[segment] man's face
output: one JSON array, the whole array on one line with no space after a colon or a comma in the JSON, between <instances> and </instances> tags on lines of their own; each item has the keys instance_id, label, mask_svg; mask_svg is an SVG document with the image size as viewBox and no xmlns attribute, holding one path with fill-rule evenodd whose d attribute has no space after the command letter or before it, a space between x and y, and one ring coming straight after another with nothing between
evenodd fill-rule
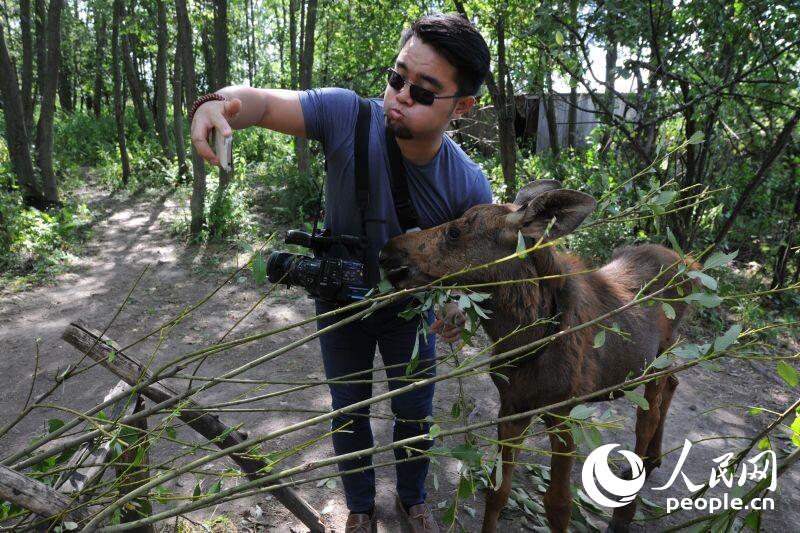
<instances>
[{"instance_id":1,"label":"man's face","mask_svg":"<svg viewBox=\"0 0 800 533\"><path fill-rule=\"evenodd\" d=\"M474 105L474 97L470 96L450 99L437 99L428 107L411 99L410 88L407 83L399 92L387 84L384 99L384 111L387 127L393 130L398 138L423 140L438 138L447 127L450 120L458 118ZM450 96L458 93L455 68L429 45L412 36L401 50L395 62L394 69L411 83L431 91L438 96Z\"/></svg>"}]
</instances>

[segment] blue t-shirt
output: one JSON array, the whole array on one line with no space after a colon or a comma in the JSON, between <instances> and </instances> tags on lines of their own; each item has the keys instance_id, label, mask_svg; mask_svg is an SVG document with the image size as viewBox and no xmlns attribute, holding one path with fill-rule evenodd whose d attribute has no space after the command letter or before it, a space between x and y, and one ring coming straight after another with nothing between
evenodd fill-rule
<instances>
[{"instance_id":1,"label":"blue t-shirt","mask_svg":"<svg viewBox=\"0 0 800 533\"><path fill-rule=\"evenodd\" d=\"M353 91L337 88L325 88L300 92L300 98L307 138L323 142L327 163L325 225L335 235L346 234L358 236L362 234L361 214L355 199L354 146L355 128L358 112L358 97ZM420 227L424 229L458 218L471 206L493 202L490 186L480 167L471 160L452 139L444 135L441 147L431 162L420 166L403 159L408 181L410 199L418 215ZM391 191L391 171L384 130L383 101L374 98L371 102L371 119L369 145L370 199L365 218L369 246L366 257L369 278L375 282L378 278L377 256L380 250L390 239L402 232L394 207Z\"/></svg>"}]
</instances>

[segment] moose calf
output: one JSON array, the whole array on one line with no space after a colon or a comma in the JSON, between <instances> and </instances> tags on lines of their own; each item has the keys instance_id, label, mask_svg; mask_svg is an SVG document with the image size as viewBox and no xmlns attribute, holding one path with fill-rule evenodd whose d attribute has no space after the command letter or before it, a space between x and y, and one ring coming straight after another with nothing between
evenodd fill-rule
<instances>
[{"instance_id":1,"label":"moose calf","mask_svg":"<svg viewBox=\"0 0 800 533\"><path fill-rule=\"evenodd\" d=\"M514 259L457 276L458 284L497 282L529 278L546 278L538 282L494 285L490 290L493 295L486 305L493 313L482 325L490 338L497 343L494 353L502 353L555 333L587 322L631 302L640 289L652 281L645 293L663 289L674 275L681 260L677 253L658 245L644 245L617 249L609 263L590 273L578 259L547 246L528 254L525 259ZM493 366L492 378L500 397L499 417L524 412L617 385L632 375L638 375L673 342L688 305L680 301L673 305L676 317L669 319L660 306L632 306L602 323L609 328L616 322L622 335L610 333L599 348L592 346L597 327L585 328L559 337L534 353ZM596 208L596 200L587 194L562 188L556 180L539 180L524 187L513 204L474 206L456 221L418 232L400 235L391 240L381 252L380 261L383 269L406 276L395 283L398 287L415 287L470 266L481 265L515 253L519 232L531 243L561 237L573 231ZM568 415L570 408L562 408L545 417L552 450L550 483L543 500L551 530L567 531L572 503L570 480L575 448L571 435L556 418ZM678 380L672 376L647 382L644 395L649 403L649 410L637 409L635 453L642 457L646 473L660 465L663 425ZM511 489L515 452L531 419L499 423L498 434L502 449L502 483L487 493L482 532L496 532L497 520ZM615 509L609 531L626 531L634 515L636 502ZM516 328L551 318L557 326L538 325L510 335ZM666 298L680 298L676 289L671 286L660 295Z\"/></svg>"}]
</instances>

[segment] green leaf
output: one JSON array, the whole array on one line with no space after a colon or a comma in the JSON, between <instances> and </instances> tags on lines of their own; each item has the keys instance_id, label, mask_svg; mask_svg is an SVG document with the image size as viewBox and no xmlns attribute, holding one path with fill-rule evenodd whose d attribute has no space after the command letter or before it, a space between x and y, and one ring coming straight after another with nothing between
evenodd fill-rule
<instances>
[{"instance_id":1,"label":"green leaf","mask_svg":"<svg viewBox=\"0 0 800 533\"><path fill-rule=\"evenodd\" d=\"M645 397L635 391L623 391L626 398L628 399L644 410L649 410L649 403Z\"/></svg>"},{"instance_id":2,"label":"green leaf","mask_svg":"<svg viewBox=\"0 0 800 533\"><path fill-rule=\"evenodd\" d=\"M689 343L676 347L672 351L675 355L685 360L695 359L701 355L701 351L699 346L693 343Z\"/></svg>"},{"instance_id":3,"label":"green leaf","mask_svg":"<svg viewBox=\"0 0 800 533\"><path fill-rule=\"evenodd\" d=\"M591 449L595 449L599 447L602 443L602 436L597 427L593 426L587 426L582 428L584 437L586 443Z\"/></svg>"},{"instance_id":4,"label":"green leaf","mask_svg":"<svg viewBox=\"0 0 800 533\"><path fill-rule=\"evenodd\" d=\"M675 310L674 309L670 304L666 302L662 302L662 309L665 315L668 319L673 320L676 316Z\"/></svg>"},{"instance_id":5,"label":"green leaf","mask_svg":"<svg viewBox=\"0 0 800 533\"><path fill-rule=\"evenodd\" d=\"M495 459L494 466L495 480L494 478L495 487L499 487L502 485L503 475L502 453L498 449L498 452Z\"/></svg>"},{"instance_id":6,"label":"green leaf","mask_svg":"<svg viewBox=\"0 0 800 533\"><path fill-rule=\"evenodd\" d=\"M758 442L757 446L759 450L770 450L771 448L771 443L768 436L767 436L763 438Z\"/></svg>"},{"instance_id":7,"label":"green leaf","mask_svg":"<svg viewBox=\"0 0 800 533\"><path fill-rule=\"evenodd\" d=\"M262 254L258 253L253 259L252 264L252 270L254 279L258 284L266 282L266 264Z\"/></svg>"},{"instance_id":8,"label":"green leaf","mask_svg":"<svg viewBox=\"0 0 800 533\"><path fill-rule=\"evenodd\" d=\"M721 266L725 265L735 258L738 254L738 251L735 251L729 254L725 254L721 252L717 252L713 254L705 261L703 266L703 270L707 270L715 268Z\"/></svg>"},{"instance_id":9,"label":"green leaf","mask_svg":"<svg viewBox=\"0 0 800 533\"><path fill-rule=\"evenodd\" d=\"M760 531L761 519L761 515L760 511L753 510L746 516L745 521L746 526L754 531Z\"/></svg>"},{"instance_id":10,"label":"green leaf","mask_svg":"<svg viewBox=\"0 0 800 533\"><path fill-rule=\"evenodd\" d=\"M696 271L690 271L687 275L691 278L698 279L704 286L713 291L717 290L718 284L716 280L712 277L702 272Z\"/></svg>"},{"instance_id":11,"label":"green leaf","mask_svg":"<svg viewBox=\"0 0 800 533\"><path fill-rule=\"evenodd\" d=\"M656 369L661 369L666 368L672 364L673 360L672 356L668 353L664 353L654 360L651 366Z\"/></svg>"},{"instance_id":12,"label":"green leaf","mask_svg":"<svg viewBox=\"0 0 800 533\"><path fill-rule=\"evenodd\" d=\"M199 498L202 494L201 487L200 483L197 483L194 489L192 497L196 499L197 498Z\"/></svg>"},{"instance_id":13,"label":"green leaf","mask_svg":"<svg viewBox=\"0 0 800 533\"><path fill-rule=\"evenodd\" d=\"M468 297L474 302L481 302L490 298L491 298L491 293L487 293L471 292L473 293L469 293Z\"/></svg>"},{"instance_id":14,"label":"green leaf","mask_svg":"<svg viewBox=\"0 0 800 533\"><path fill-rule=\"evenodd\" d=\"M603 346L605 342L606 337L606 333L604 329L602 329L595 335L594 340L593 347L595 348L599 348Z\"/></svg>"},{"instance_id":15,"label":"green leaf","mask_svg":"<svg viewBox=\"0 0 800 533\"><path fill-rule=\"evenodd\" d=\"M451 410L451 417L455 419L456 419L460 416L461 412L461 401L458 400L453 403Z\"/></svg>"},{"instance_id":16,"label":"green leaf","mask_svg":"<svg viewBox=\"0 0 800 533\"><path fill-rule=\"evenodd\" d=\"M666 206L670 204L674 199L678 193L677 191L665 190L658 195L653 202L658 205L662 206Z\"/></svg>"},{"instance_id":17,"label":"green leaf","mask_svg":"<svg viewBox=\"0 0 800 533\"><path fill-rule=\"evenodd\" d=\"M429 429L429 435L428 435L430 439L434 439L441 434L441 429L439 425L437 424L432 424Z\"/></svg>"},{"instance_id":18,"label":"green leaf","mask_svg":"<svg viewBox=\"0 0 800 533\"><path fill-rule=\"evenodd\" d=\"M221 480L218 480L210 487L207 494L211 495L219 493L221 489L221 484L222 484Z\"/></svg>"},{"instance_id":19,"label":"green leaf","mask_svg":"<svg viewBox=\"0 0 800 533\"><path fill-rule=\"evenodd\" d=\"M728 331L721 336L715 339L714 344L714 351L717 352L724 351L736 341L742 330L742 326L738 324L734 324Z\"/></svg>"},{"instance_id":20,"label":"green leaf","mask_svg":"<svg viewBox=\"0 0 800 533\"><path fill-rule=\"evenodd\" d=\"M52 433L64 426L64 422L62 420L58 419L49 419L47 422L48 429L48 433Z\"/></svg>"},{"instance_id":21,"label":"green leaf","mask_svg":"<svg viewBox=\"0 0 800 533\"><path fill-rule=\"evenodd\" d=\"M171 426L167 426L165 429L166 435L167 433L168 438L172 439L176 439L176 432L175 428Z\"/></svg>"},{"instance_id":22,"label":"green leaf","mask_svg":"<svg viewBox=\"0 0 800 533\"><path fill-rule=\"evenodd\" d=\"M715 294L702 292L703 293L693 293L686 296L684 300L688 302L697 302L704 307L709 308L713 308L718 306L723 301L722 298Z\"/></svg>"},{"instance_id":23,"label":"green leaf","mask_svg":"<svg viewBox=\"0 0 800 533\"><path fill-rule=\"evenodd\" d=\"M555 33L555 41L558 46L563 46L565 41L563 34L558 29Z\"/></svg>"},{"instance_id":24,"label":"green leaf","mask_svg":"<svg viewBox=\"0 0 800 533\"><path fill-rule=\"evenodd\" d=\"M798 447L800 447L800 409L796 410L797 415L794 420L790 427L792 431L792 435L791 439L793 444Z\"/></svg>"},{"instance_id":25,"label":"green leaf","mask_svg":"<svg viewBox=\"0 0 800 533\"><path fill-rule=\"evenodd\" d=\"M117 351L112 349L107 357L108 363L113 364L117 356Z\"/></svg>"},{"instance_id":26,"label":"green leaf","mask_svg":"<svg viewBox=\"0 0 800 533\"><path fill-rule=\"evenodd\" d=\"M696 131L690 138L688 141L688 144L693 145L702 143L705 139L704 133L701 131Z\"/></svg>"},{"instance_id":27,"label":"green leaf","mask_svg":"<svg viewBox=\"0 0 800 533\"><path fill-rule=\"evenodd\" d=\"M442 520L445 525L449 527L455 523L456 505L456 501L455 499L448 507L446 511L442 516Z\"/></svg>"},{"instance_id":28,"label":"green leaf","mask_svg":"<svg viewBox=\"0 0 800 533\"><path fill-rule=\"evenodd\" d=\"M675 237L673 233L669 227L666 228L667 237L673 249L682 257L684 254Z\"/></svg>"},{"instance_id":29,"label":"green leaf","mask_svg":"<svg viewBox=\"0 0 800 533\"><path fill-rule=\"evenodd\" d=\"M779 361L777 365L777 371L779 375L783 380L788 385L793 388L797 386L799 381L798 377L798 373L795 368L784 361Z\"/></svg>"},{"instance_id":30,"label":"green leaf","mask_svg":"<svg viewBox=\"0 0 800 533\"><path fill-rule=\"evenodd\" d=\"M489 320L489 316L486 314L491 312L490 310L486 310L479 306L473 301L472 307L471 307L477 314L479 316L485 319Z\"/></svg>"},{"instance_id":31,"label":"green leaf","mask_svg":"<svg viewBox=\"0 0 800 533\"><path fill-rule=\"evenodd\" d=\"M526 246L524 237L520 231L518 231L518 240L516 249L516 253L519 258L523 259L527 257Z\"/></svg>"},{"instance_id":32,"label":"green leaf","mask_svg":"<svg viewBox=\"0 0 800 533\"><path fill-rule=\"evenodd\" d=\"M587 406L584 404L579 404L574 406L570 412L568 417L578 420L584 420L590 417L594 414L594 408Z\"/></svg>"},{"instance_id":33,"label":"green leaf","mask_svg":"<svg viewBox=\"0 0 800 533\"><path fill-rule=\"evenodd\" d=\"M461 477L458 485L457 494L459 499L465 499L471 496L475 493L476 487L474 481L471 475L466 476L468 477Z\"/></svg>"},{"instance_id":34,"label":"green leaf","mask_svg":"<svg viewBox=\"0 0 800 533\"><path fill-rule=\"evenodd\" d=\"M391 283L388 279L381 279L377 286L378 293L384 293L389 292L393 290L393 287Z\"/></svg>"}]
</instances>

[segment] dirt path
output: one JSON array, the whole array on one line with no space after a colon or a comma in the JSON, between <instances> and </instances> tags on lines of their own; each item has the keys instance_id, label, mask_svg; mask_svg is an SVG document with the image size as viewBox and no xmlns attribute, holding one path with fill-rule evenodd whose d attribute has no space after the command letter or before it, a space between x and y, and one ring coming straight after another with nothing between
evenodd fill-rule
<instances>
[{"instance_id":1,"label":"dirt path","mask_svg":"<svg viewBox=\"0 0 800 533\"><path fill-rule=\"evenodd\" d=\"M56 375L75 359L78 353L59 338L68 323L79 318L99 329L105 328L142 270L147 269L131 298L107 332L124 346L213 291L229 274L238 262L235 251L212 251L179 243L162 225L162 221L182 215L174 198L161 196L107 198L106 193L87 192L89 202L106 212L72 272L60 276L52 285L0 296L0 356L3 370L0 379L0 427L24 406L34 365L37 337L39 341L40 365L34 395L47 389ZM671 452L643 489L644 497L664 507L667 498L690 496L680 480L664 493L650 490L669 480L685 437L697 442L688 457L683 470L695 484L707 480L715 458L743 443L734 437L751 435L766 422L743 414L753 405L783 410L797 395L771 377L774 367L765 364L759 372L750 362L727 363L720 373L699 369L684 373L668 419L663 448ZM154 337L128 351L142 361L154 353L157 363L214 343L255 304L265 291L246 274L237 277L198 311L175 328L157 350ZM306 419L329 408L327 387L317 386L299 392L242 406L259 412L225 412L221 418L232 425L241 421L252 436ZM270 497L241 500L190 515L196 522L225 514L240 531L304 531L297 521ZM235 329L234 337L274 328L312 315L312 304L299 290L280 290L260 305ZM291 382L322 380L323 374L317 344L310 343L241 376L248 379ZM82 410L98 402L117 381L102 368L94 368L61 386L50 402ZM199 375L213 377L314 330L308 326L237 348L206 360ZM800 522L799 467L779 480L774 511L764 514L764 531L783 531ZM300 486L298 491L333 524L341 524L346 514L340 482L332 488L313 483ZM450 498L458 481L458 464L453 460L438 460L429 477L430 503L435 507ZM20 447L42 431L49 417L67 418L51 410L38 410L0 440L3 454ZM487 376L465 381L466 394L475 407L472 420L488 419L497 412L497 395ZM379 471L378 506L381 532L399 531L393 496L393 470ZM617 442L632 450L633 404L621 401L599 405L601 411L607 408L630 429L604 431L603 442ZM238 383L214 387L199 399L207 404L254 394L251 384ZM445 426L452 423L450 415L457 384L448 382L437 387L436 416ZM463 504L459 517L465 531L478 531L483 499L482 495ZM290 457L288 464L331 456L332 450L327 438ZM537 522L514 509L504 515L502 530L529 531ZM282 449L307 441L325 429L318 427L272 441L269 450ZM657 522L634 525L636 531L656 531L699 514L684 512ZM377 443L391 441L391 423L383 418L373 420ZM197 480L188 474L167 488L190 494ZM206 468L211 476L203 482L206 488L232 463L218 462ZM536 495L536 488L524 468L518 468L516 478L523 488ZM150 461L164 460L178 449L174 446L159 446ZM521 462L547 464L547 460L531 451L521 454ZM526 441L531 449L546 447L546 438L538 437ZM196 435L184 428L177 438L196 442ZM288 385L263 386L258 393L276 391ZM389 414L388 405L378 405L372 414ZM580 486L580 461L574 472L575 483ZM173 380L174 387L185 388L186 380ZM446 445L457 445L457 439L447 439ZM377 384L376 392L385 390L384 384ZM787 448L786 440L773 443ZM390 460L388 453L376 460ZM440 519L444 509L435 511Z\"/></svg>"}]
</instances>

